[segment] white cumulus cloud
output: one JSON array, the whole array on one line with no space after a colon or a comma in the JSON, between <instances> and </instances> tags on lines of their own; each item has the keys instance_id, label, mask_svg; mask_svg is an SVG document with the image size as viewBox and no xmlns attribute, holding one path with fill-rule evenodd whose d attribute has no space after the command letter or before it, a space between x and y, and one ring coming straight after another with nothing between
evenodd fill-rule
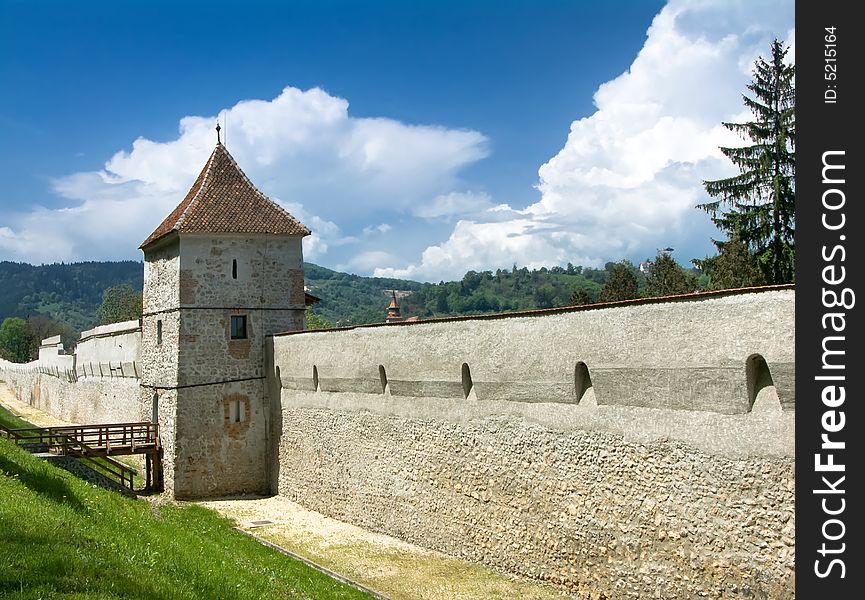
<instances>
[{"instance_id":1,"label":"white cumulus cloud","mask_svg":"<svg viewBox=\"0 0 865 600\"><path fill-rule=\"evenodd\" d=\"M484 192L454 192L438 195L430 202L419 205L413 211L414 215L426 219L448 219L458 216L482 212L494 207L489 195Z\"/></svg>"},{"instance_id":2,"label":"white cumulus cloud","mask_svg":"<svg viewBox=\"0 0 865 600\"><path fill-rule=\"evenodd\" d=\"M565 146L539 169L539 200L520 210L499 206L458 222L447 240L424 249L419 260L407 265L375 270L377 274L433 279L458 276L467 269L493 268L515 262L521 265L562 264L566 262L598 266L611 259L652 257L658 247L674 246L681 261L711 253L710 236L722 236L695 205L706 200L701 182L734 174L735 169L717 148L743 143L721 125L721 121L741 121L750 117L740 101L757 55L767 56L772 39L778 37L792 44L793 2L789 0L671 0L654 19L641 50L627 71L600 86L594 96L595 113L572 122ZM450 205L441 200L422 208L435 214L437 204Z\"/></svg>"},{"instance_id":3,"label":"white cumulus cloud","mask_svg":"<svg viewBox=\"0 0 865 600\"><path fill-rule=\"evenodd\" d=\"M334 248L358 242L347 228L378 213L409 213L420 202L450 191L458 182L458 171L488 155L487 138L477 131L408 124L385 118L355 118L349 114L347 101L316 88L305 91L288 86L273 100L244 100L214 116L188 116L181 119L177 138L163 143L139 137L129 150L118 151L99 171L75 173L52 180L53 192L68 200L67 208L51 209L36 207L28 211L5 215L0 235L0 257L36 262L139 257L135 249L183 197L214 147L216 119L223 123L226 146L256 186L284 206L315 232L304 241L307 258L321 258ZM378 230L384 234L388 225L382 225Z\"/></svg>"}]
</instances>

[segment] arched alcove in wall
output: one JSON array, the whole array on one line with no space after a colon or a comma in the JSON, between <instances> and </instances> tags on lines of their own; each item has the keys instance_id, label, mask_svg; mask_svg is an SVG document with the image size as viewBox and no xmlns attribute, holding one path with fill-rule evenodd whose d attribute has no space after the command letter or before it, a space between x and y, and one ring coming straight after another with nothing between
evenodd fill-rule
<instances>
[{"instance_id":1,"label":"arched alcove in wall","mask_svg":"<svg viewBox=\"0 0 865 600\"><path fill-rule=\"evenodd\" d=\"M274 377L280 388L282 387L281 374L280 366L276 365L274 371Z\"/></svg>"},{"instance_id":2,"label":"arched alcove in wall","mask_svg":"<svg viewBox=\"0 0 865 600\"><path fill-rule=\"evenodd\" d=\"M467 363L462 363L461 374L462 385L465 397L468 398L473 388L473 384L470 369Z\"/></svg>"},{"instance_id":3,"label":"arched alcove in wall","mask_svg":"<svg viewBox=\"0 0 865 600\"><path fill-rule=\"evenodd\" d=\"M378 369L379 371L379 375L381 387L381 393L385 394L388 393L388 383L386 371L384 365L379 365Z\"/></svg>"},{"instance_id":4,"label":"arched alcove in wall","mask_svg":"<svg viewBox=\"0 0 865 600\"><path fill-rule=\"evenodd\" d=\"M320 391L320 386L318 370L316 365L313 365L313 371L312 375L313 379L313 386L315 391Z\"/></svg>"},{"instance_id":5,"label":"arched alcove in wall","mask_svg":"<svg viewBox=\"0 0 865 600\"><path fill-rule=\"evenodd\" d=\"M762 355L758 354L752 354L746 361L745 369L746 373L746 386L748 397L748 402L749 410L754 410L754 405L761 391L770 387L774 388L774 384L769 367Z\"/></svg>"},{"instance_id":6,"label":"arched alcove in wall","mask_svg":"<svg viewBox=\"0 0 865 600\"><path fill-rule=\"evenodd\" d=\"M584 362L581 361L576 364L574 374L575 395L577 403L580 404L583 400L588 390L593 387L590 373L587 366Z\"/></svg>"}]
</instances>

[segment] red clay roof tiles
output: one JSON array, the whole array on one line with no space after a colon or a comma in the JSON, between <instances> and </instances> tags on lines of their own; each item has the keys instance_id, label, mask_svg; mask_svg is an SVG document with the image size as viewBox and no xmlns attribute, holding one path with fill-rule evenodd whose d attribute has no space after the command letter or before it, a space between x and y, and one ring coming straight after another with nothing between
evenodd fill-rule
<instances>
[{"instance_id":1,"label":"red clay roof tiles","mask_svg":"<svg viewBox=\"0 0 865 600\"><path fill-rule=\"evenodd\" d=\"M183 200L142 244L142 249L172 232L235 233L248 233L307 236L312 232L290 214L258 190L249 180L223 145L218 142L216 147L193 185Z\"/></svg>"}]
</instances>

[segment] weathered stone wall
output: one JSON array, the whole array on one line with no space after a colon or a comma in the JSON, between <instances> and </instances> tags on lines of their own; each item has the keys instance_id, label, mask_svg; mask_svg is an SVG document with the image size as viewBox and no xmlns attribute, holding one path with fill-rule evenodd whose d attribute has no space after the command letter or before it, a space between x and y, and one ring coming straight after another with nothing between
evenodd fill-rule
<instances>
[{"instance_id":1,"label":"weathered stone wall","mask_svg":"<svg viewBox=\"0 0 865 600\"><path fill-rule=\"evenodd\" d=\"M180 312L176 310L152 314L144 314L142 319L141 368L141 383L145 386L174 387L178 382L178 362L180 327L181 318ZM161 340L158 334L161 329Z\"/></svg>"},{"instance_id":2,"label":"weathered stone wall","mask_svg":"<svg viewBox=\"0 0 865 600\"><path fill-rule=\"evenodd\" d=\"M55 369L55 372L66 371L74 368L75 360L74 355L66 354L60 334L52 337L42 340L38 351L38 357L37 362L41 366Z\"/></svg>"},{"instance_id":3,"label":"weathered stone wall","mask_svg":"<svg viewBox=\"0 0 865 600\"><path fill-rule=\"evenodd\" d=\"M265 377L265 340L268 332L301 329L304 323L302 311L290 309L282 310L264 310L252 308L201 309L183 312L180 326L178 360L178 385L196 385L204 383L235 380L253 377ZM247 338L236 340L230 339L230 315L247 315Z\"/></svg>"},{"instance_id":4,"label":"weathered stone wall","mask_svg":"<svg viewBox=\"0 0 865 600\"><path fill-rule=\"evenodd\" d=\"M139 386L141 329L138 320L102 326L83 332L74 354L60 354L62 346L58 335L42 341L38 360L23 365L0 361L0 377L10 384L20 400L67 421L90 424L149 420L151 415L149 394Z\"/></svg>"},{"instance_id":5,"label":"weathered stone wall","mask_svg":"<svg viewBox=\"0 0 865 600\"><path fill-rule=\"evenodd\" d=\"M626 303L621 306L528 314L518 317L411 323L277 337L276 359L285 388L313 389L314 370L323 392L381 392L381 366L392 394L397 396L463 398L468 378L478 399L579 403L578 394L591 382L598 403L740 414L748 411L753 398L745 372L749 359L759 355L767 364L785 408L793 408L794 328L793 289L773 289L743 294L711 295L692 300Z\"/></svg>"},{"instance_id":6,"label":"weathered stone wall","mask_svg":"<svg viewBox=\"0 0 865 600\"><path fill-rule=\"evenodd\" d=\"M266 459L269 397L265 388L265 343L270 333L304 328L304 305L301 238L259 235L215 235L190 233L181 235L155 251L148 250L145 257L145 296L149 296L143 322L144 386L150 387L157 398L159 423L164 433L164 468L166 489L183 498L267 491L269 484ZM246 316L246 336L240 340L231 338L231 316ZM151 283L149 277L165 278Z\"/></svg>"},{"instance_id":7,"label":"weathered stone wall","mask_svg":"<svg viewBox=\"0 0 865 600\"><path fill-rule=\"evenodd\" d=\"M183 234L180 243L180 304L212 307L291 308L304 309L303 276L301 236L294 236ZM232 268L236 260L236 271Z\"/></svg>"},{"instance_id":8,"label":"weathered stone wall","mask_svg":"<svg viewBox=\"0 0 865 600\"><path fill-rule=\"evenodd\" d=\"M184 413L177 418L175 446L172 453L165 452L166 462L171 462L172 484L175 496L179 498L209 497L248 493L266 493L268 489L267 465L268 405L264 379L177 389L177 403ZM234 417L239 408L239 421Z\"/></svg>"},{"instance_id":9,"label":"weathered stone wall","mask_svg":"<svg viewBox=\"0 0 865 600\"><path fill-rule=\"evenodd\" d=\"M166 241L148 249L145 253L144 270L143 303L143 313L147 315L161 311L176 309L180 303L180 247L179 240L175 237L169 237Z\"/></svg>"},{"instance_id":10,"label":"weathered stone wall","mask_svg":"<svg viewBox=\"0 0 865 600\"><path fill-rule=\"evenodd\" d=\"M273 422L278 463L272 479L280 493L323 513L433 548L548 581L596 598L793 598L794 465L793 289L777 289L754 293L718 295L678 302L646 303L490 320L480 319L285 335L274 337L274 386L281 388L281 401Z\"/></svg>"},{"instance_id":11,"label":"weathered stone wall","mask_svg":"<svg viewBox=\"0 0 865 600\"><path fill-rule=\"evenodd\" d=\"M145 252L144 271L143 306L141 351L142 373L142 385L147 386L173 387L177 385L177 359L180 322L180 243L178 238L174 237Z\"/></svg>"},{"instance_id":12,"label":"weathered stone wall","mask_svg":"<svg viewBox=\"0 0 865 600\"><path fill-rule=\"evenodd\" d=\"M26 365L0 364L0 378L7 382L20 400L69 422L89 424L146 421L150 420L151 409L150 397L135 378L101 377L72 378L61 372L60 376L40 372L38 362L33 362Z\"/></svg>"}]
</instances>

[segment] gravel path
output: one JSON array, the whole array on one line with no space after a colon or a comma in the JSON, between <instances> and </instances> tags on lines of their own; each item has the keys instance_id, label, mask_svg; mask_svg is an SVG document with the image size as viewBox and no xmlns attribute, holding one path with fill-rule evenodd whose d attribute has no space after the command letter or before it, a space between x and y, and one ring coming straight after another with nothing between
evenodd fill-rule
<instances>
[{"instance_id":1,"label":"gravel path","mask_svg":"<svg viewBox=\"0 0 865 600\"><path fill-rule=\"evenodd\" d=\"M70 425L76 424L59 419L41 410L31 406L18 400L10 387L5 383L0 383L0 404L14 414L38 427L48 427Z\"/></svg>"},{"instance_id":2,"label":"gravel path","mask_svg":"<svg viewBox=\"0 0 865 600\"><path fill-rule=\"evenodd\" d=\"M372 532L328 517L282 497L276 496L265 498L238 498L200 502L196 504L210 508L231 519L241 528L396 600L477 600L500 599L540 600L569 597L559 590L546 585L502 574L480 565L435 552L386 535Z\"/></svg>"}]
</instances>

